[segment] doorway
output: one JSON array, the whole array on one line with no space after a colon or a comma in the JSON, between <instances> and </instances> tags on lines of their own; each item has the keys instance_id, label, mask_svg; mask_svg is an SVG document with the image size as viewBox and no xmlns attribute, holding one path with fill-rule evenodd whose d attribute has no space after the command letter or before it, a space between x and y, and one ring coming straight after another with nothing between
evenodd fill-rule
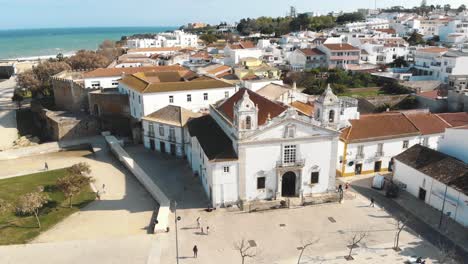
<instances>
[{"instance_id":1,"label":"doorway","mask_svg":"<svg viewBox=\"0 0 468 264\"><path fill-rule=\"evenodd\" d=\"M150 146L150 148L153 152L155 149L155 141L152 139L149 140Z\"/></svg>"},{"instance_id":2,"label":"doorway","mask_svg":"<svg viewBox=\"0 0 468 264\"><path fill-rule=\"evenodd\" d=\"M175 157L176 153L176 145L175 144L171 144L170 147L170 151L171 155L174 155Z\"/></svg>"},{"instance_id":3,"label":"doorway","mask_svg":"<svg viewBox=\"0 0 468 264\"><path fill-rule=\"evenodd\" d=\"M362 164L356 164L355 167L355 173L356 175L360 175L362 172Z\"/></svg>"},{"instance_id":4,"label":"doorway","mask_svg":"<svg viewBox=\"0 0 468 264\"><path fill-rule=\"evenodd\" d=\"M382 161L376 161L374 164L374 172L379 172L381 171Z\"/></svg>"},{"instance_id":5,"label":"doorway","mask_svg":"<svg viewBox=\"0 0 468 264\"><path fill-rule=\"evenodd\" d=\"M165 143L161 141L160 144L160 152L162 153L166 153Z\"/></svg>"},{"instance_id":6,"label":"doorway","mask_svg":"<svg viewBox=\"0 0 468 264\"><path fill-rule=\"evenodd\" d=\"M426 190L422 188L419 188L419 193L418 198L421 200L425 201L426 195Z\"/></svg>"},{"instance_id":7,"label":"doorway","mask_svg":"<svg viewBox=\"0 0 468 264\"><path fill-rule=\"evenodd\" d=\"M290 172L286 172L282 177L282 192L281 192L283 197L288 197L295 196L296 194L296 175L294 172L288 171Z\"/></svg>"}]
</instances>

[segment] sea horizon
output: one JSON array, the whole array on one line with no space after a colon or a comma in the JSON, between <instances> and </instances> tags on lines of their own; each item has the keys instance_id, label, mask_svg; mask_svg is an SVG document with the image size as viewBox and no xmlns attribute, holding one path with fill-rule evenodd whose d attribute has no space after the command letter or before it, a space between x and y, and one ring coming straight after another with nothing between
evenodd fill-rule
<instances>
[{"instance_id":1,"label":"sea horizon","mask_svg":"<svg viewBox=\"0 0 468 264\"><path fill-rule=\"evenodd\" d=\"M93 27L89 28L85 27L39 28L26 29L0 29L0 60L32 59L53 57L60 53L66 55L70 55L79 50L83 49L96 50L101 42L107 39L116 41L120 40L122 36L127 36L135 34L156 33L177 29L179 27L161 26L144 26L140 27L126 26L120 27Z\"/></svg>"}]
</instances>

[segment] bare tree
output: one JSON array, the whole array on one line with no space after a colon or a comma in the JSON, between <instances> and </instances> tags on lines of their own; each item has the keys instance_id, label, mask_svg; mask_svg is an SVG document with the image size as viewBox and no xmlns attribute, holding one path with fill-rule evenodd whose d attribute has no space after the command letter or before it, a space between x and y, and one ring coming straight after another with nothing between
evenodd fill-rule
<instances>
[{"instance_id":1,"label":"bare tree","mask_svg":"<svg viewBox=\"0 0 468 264\"><path fill-rule=\"evenodd\" d=\"M298 262L296 263L300 264L301 259L304 252L307 248L319 242L320 239L316 239L312 241L308 240L304 241L302 241L301 245L298 249L300 250L300 254L298 258Z\"/></svg>"},{"instance_id":2,"label":"bare tree","mask_svg":"<svg viewBox=\"0 0 468 264\"><path fill-rule=\"evenodd\" d=\"M69 203L70 209L72 206L72 201L73 197L77 195L82 191L85 186L89 185L93 181L92 177L87 176L91 173L90 166L86 163L79 163L74 165L67 170L68 175L58 178L56 184L58 188L62 191L65 197L69 199Z\"/></svg>"},{"instance_id":3,"label":"bare tree","mask_svg":"<svg viewBox=\"0 0 468 264\"><path fill-rule=\"evenodd\" d=\"M405 216L400 219L397 219L395 224L396 228L396 232L394 240L394 245L393 249L396 251L400 251L399 244L400 233L404 230L407 225L409 221L409 218Z\"/></svg>"},{"instance_id":4,"label":"bare tree","mask_svg":"<svg viewBox=\"0 0 468 264\"><path fill-rule=\"evenodd\" d=\"M91 173L91 169L89 164L85 162L82 162L75 164L66 170L70 174L78 174L82 175L87 176Z\"/></svg>"},{"instance_id":5,"label":"bare tree","mask_svg":"<svg viewBox=\"0 0 468 264\"><path fill-rule=\"evenodd\" d=\"M254 258L257 254L256 250L253 250L253 247L244 239L242 239L242 240L234 244L234 247L240 254L242 261L241 263L244 264L246 258Z\"/></svg>"},{"instance_id":6,"label":"bare tree","mask_svg":"<svg viewBox=\"0 0 468 264\"><path fill-rule=\"evenodd\" d=\"M349 242L349 246L348 244L349 250L349 254L346 256L345 257L346 260L352 260L354 259L351 255L354 248L358 247L358 244L362 241L368 236L368 232L364 231L360 232L356 232L350 237Z\"/></svg>"},{"instance_id":7,"label":"bare tree","mask_svg":"<svg viewBox=\"0 0 468 264\"><path fill-rule=\"evenodd\" d=\"M45 193L41 192L34 192L23 195L19 198L18 203L16 209L17 213L22 214L34 214L38 224L38 227L41 228L41 224L38 216L39 212L40 209L48 202L49 198Z\"/></svg>"}]
</instances>

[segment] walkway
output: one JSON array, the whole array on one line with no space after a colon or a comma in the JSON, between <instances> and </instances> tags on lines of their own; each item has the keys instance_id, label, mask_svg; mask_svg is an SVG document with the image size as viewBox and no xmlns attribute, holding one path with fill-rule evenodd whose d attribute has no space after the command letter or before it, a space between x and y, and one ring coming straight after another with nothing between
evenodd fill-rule
<instances>
[{"instance_id":1,"label":"walkway","mask_svg":"<svg viewBox=\"0 0 468 264\"><path fill-rule=\"evenodd\" d=\"M16 118L16 106L11 100L14 90L16 86L16 82L14 78L11 78L8 80L0 82L0 146L0 150L8 148L13 145L13 141L18 138L18 134Z\"/></svg>"},{"instance_id":2,"label":"walkway","mask_svg":"<svg viewBox=\"0 0 468 264\"><path fill-rule=\"evenodd\" d=\"M426 240L439 247L443 245L444 247L456 249L456 254L463 259L468 259L468 244L467 229L459 225L452 222L446 227L448 231L441 232L438 228L438 222L440 218L440 213L436 210L407 193L403 192L398 199L390 199L385 196L383 191L378 191L370 188L371 178L367 177L354 177L343 179L351 182L352 189L369 199L373 197L376 203L381 206L394 217L399 218L410 216L411 220L407 226L419 234Z\"/></svg>"}]
</instances>

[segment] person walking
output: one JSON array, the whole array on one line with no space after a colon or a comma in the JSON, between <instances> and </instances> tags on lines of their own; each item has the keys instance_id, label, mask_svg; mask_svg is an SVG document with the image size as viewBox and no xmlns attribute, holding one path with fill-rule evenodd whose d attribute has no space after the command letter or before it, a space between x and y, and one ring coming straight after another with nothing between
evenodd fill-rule
<instances>
[{"instance_id":1,"label":"person walking","mask_svg":"<svg viewBox=\"0 0 468 264\"><path fill-rule=\"evenodd\" d=\"M201 220L199 216L196 220L197 224L197 228L200 228L201 226Z\"/></svg>"},{"instance_id":2,"label":"person walking","mask_svg":"<svg viewBox=\"0 0 468 264\"><path fill-rule=\"evenodd\" d=\"M349 189L349 185L348 181L345 185L345 190L347 191Z\"/></svg>"},{"instance_id":3,"label":"person walking","mask_svg":"<svg viewBox=\"0 0 468 264\"><path fill-rule=\"evenodd\" d=\"M99 189L96 193L96 198L99 200L101 200Z\"/></svg>"},{"instance_id":4,"label":"person walking","mask_svg":"<svg viewBox=\"0 0 468 264\"><path fill-rule=\"evenodd\" d=\"M209 232L209 226L207 226L206 229L206 233L208 236Z\"/></svg>"},{"instance_id":5,"label":"person walking","mask_svg":"<svg viewBox=\"0 0 468 264\"><path fill-rule=\"evenodd\" d=\"M375 201L373 197L371 197L371 202L369 206L371 207L375 207Z\"/></svg>"},{"instance_id":6,"label":"person walking","mask_svg":"<svg viewBox=\"0 0 468 264\"><path fill-rule=\"evenodd\" d=\"M104 195L105 191L105 184L103 184L102 187L102 192Z\"/></svg>"},{"instance_id":7,"label":"person walking","mask_svg":"<svg viewBox=\"0 0 468 264\"><path fill-rule=\"evenodd\" d=\"M196 244L193 248L194 258L197 258L198 250L197 246Z\"/></svg>"},{"instance_id":8,"label":"person walking","mask_svg":"<svg viewBox=\"0 0 468 264\"><path fill-rule=\"evenodd\" d=\"M203 235L204 234L204 230L202 226L201 228L201 234Z\"/></svg>"},{"instance_id":9,"label":"person walking","mask_svg":"<svg viewBox=\"0 0 468 264\"><path fill-rule=\"evenodd\" d=\"M45 162L44 169L46 171L48 171L48 166L47 162Z\"/></svg>"}]
</instances>

